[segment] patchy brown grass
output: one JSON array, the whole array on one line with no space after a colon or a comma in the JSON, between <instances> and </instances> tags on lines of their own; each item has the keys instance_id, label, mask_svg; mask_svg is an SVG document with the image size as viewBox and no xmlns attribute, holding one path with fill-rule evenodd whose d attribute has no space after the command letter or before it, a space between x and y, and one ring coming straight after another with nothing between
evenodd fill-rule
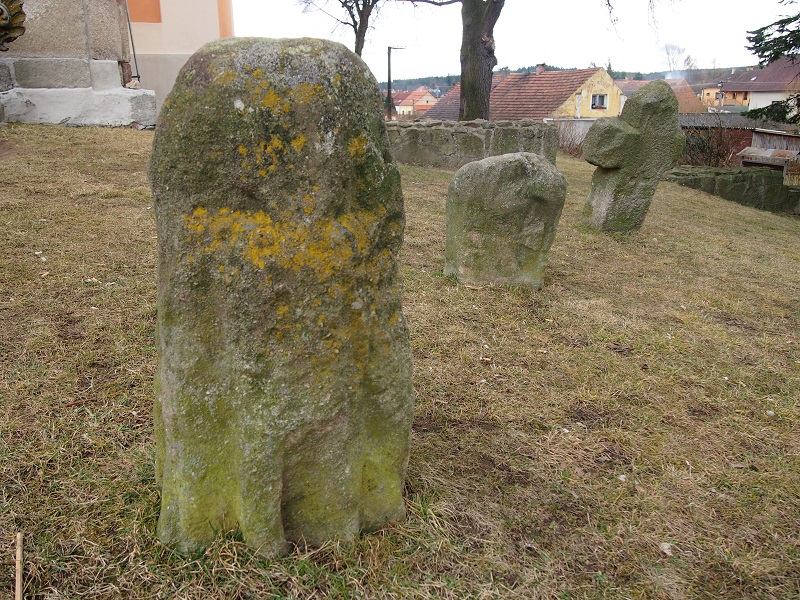
<instances>
[{"instance_id":1,"label":"patchy brown grass","mask_svg":"<svg viewBox=\"0 0 800 600\"><path fill-rule=\"evenodd\" d=\"M155 232L145 171L152 135L145 131L13 126L0 127L2 158L0 201L0 591L8 596L13 580L13 535L25 531L25 598L347 598L351 597L602 598L787 598L800 596L800 413L800 220L750 209L670 184L661 184L642 231L626 236L603 235L579 224L592 168L580 160L558 156L570 189L543 290L463 286L442 275L445 191L453 173L415 168L402 169L408 216L403 262L406 312L412 328L417 404L407 490L408 521L347 545L333 544L270 562L254 557L233 533L222 537L202 556L179 557L153 540L159 498L154 479L151 411L154 346Z\"/></svg>"}]
</instances>

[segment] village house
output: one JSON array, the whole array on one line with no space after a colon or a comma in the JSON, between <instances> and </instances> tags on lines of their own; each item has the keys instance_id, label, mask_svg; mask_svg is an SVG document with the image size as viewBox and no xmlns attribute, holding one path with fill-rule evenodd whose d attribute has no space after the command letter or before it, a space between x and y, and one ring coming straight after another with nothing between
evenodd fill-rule
<instances>
[{"instance_id":1,"label":"village house","mask_svg":"<svg viewBox=\"0 0 800 600\"><path fill-rule=\"evenodd\" d=\"M730 76L716 84L705 87L701 93L702 103L713 110L728 111L752 110L765 107L775 102L786 100L790 95L800 92L800 61L794 62L787 56L771 63L764 68L732 72Z\"/></svg>"},{"instance_id":2,"label":"village house","mask_svg":"<svg viewBox=\"0 0 800 600\"><path fill-rule=\"evenodd\" d=\"M405 119L417 117L428 111L431 107L437 103L437 98L424 86L420 86L416 90L410 91L393 92L392 98L397 114L400 119Z\"/></svg>"},{"instance_id":3,"label":"village house","mask_svg":"<svg viewBox=\"0 0 800 600\"><path fill-rule=\"evenodd\" d=\"M546 71L543 65L539 65L534 73L513 73L495 76L490 97L490 117L492 121L530 119L537 120L570 118L574 119L616 116L620 113L622 92L603 68ZM458 120L461 87L458 83L425 114L427 119Z\"/></svg>"}]
</instances>

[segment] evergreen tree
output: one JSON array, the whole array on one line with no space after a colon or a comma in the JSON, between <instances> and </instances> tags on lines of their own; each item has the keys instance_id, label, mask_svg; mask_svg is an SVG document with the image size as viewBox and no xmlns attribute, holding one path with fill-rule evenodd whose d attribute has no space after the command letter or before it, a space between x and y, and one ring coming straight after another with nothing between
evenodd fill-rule
<instances>
[{"instance_id":1,"label":"evergreen tree","mask_svg":"<svg viewBox=\"0 0 800 600\"><path fill-rule=\"evenodd\" d=\"M800 12L792 16L788 16L770 24L749 32L747 49L751 50L758 58L762 65L768 64L785 56L790 57L794 62L800 52ZM769 106L748 111L744 115L755 118L765 119L793 124L800 124L800 94L793 94L783 101L773 103ZM783 0L782 4L795 4L795 0Z\"/></svg>"},{"instance_id":2,"label":"evergreen tree","mask_svg":"<svg viewBox=\"0 0 800 600\"><path fill-rule=\"evenodd\" d=\"M757 55L762 66L770 63L784 56L796 57L800 49L800 30L797 26L800 22L800 13L788 16L773 23L748 32L747 40L749 44L746 48ZM782 4L794 4L796 0L782 0Z\"/></svg>"}]
</instances>

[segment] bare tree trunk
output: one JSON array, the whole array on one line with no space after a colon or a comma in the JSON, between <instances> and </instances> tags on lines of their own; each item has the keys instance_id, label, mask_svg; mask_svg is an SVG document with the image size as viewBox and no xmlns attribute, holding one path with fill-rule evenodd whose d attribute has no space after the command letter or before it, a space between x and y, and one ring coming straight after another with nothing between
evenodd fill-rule
<instances>
[{"instance_id":1,"label":"bare tree trunk","mask_svg":"<svg viewBox=\"0 0 800 600\"><path fill-rule=\"evenodd\" d=\"M355 40L355 45L354 52L361 57L369 25L369 20L373 9L380 0L365 0L362 5L356 2L355 6L358 18L354 22Z\"/></svg>"},{"instance_id":2,"label":"bare tree trunk","mask_svg":"<svg viewBox=\"0 0 800 600\"><path fill-rule=\"evenodd\" d=\"M505 0L462 0L462 15L461 78L460 107L459 120L489 119L493 69L497 64L495 53L495 41L493 35L493 29L503 8Z\"/></svg>"}]
</instances>

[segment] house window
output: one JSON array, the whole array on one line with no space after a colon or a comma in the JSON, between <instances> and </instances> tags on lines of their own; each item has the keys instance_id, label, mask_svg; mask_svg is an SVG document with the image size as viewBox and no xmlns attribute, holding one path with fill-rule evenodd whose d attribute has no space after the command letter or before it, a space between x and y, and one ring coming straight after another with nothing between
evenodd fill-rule
<instances>
[{"instance_id":1,"label":"house window","mask_svg":"<svg viewBox=\"0 0 800 600\"><path fill-rule=\"evenodd\" d=\"M591 107L592 109L596 109L603 110L607 109L607 94L592 94Z\"/></svg>"}]
</instances>

